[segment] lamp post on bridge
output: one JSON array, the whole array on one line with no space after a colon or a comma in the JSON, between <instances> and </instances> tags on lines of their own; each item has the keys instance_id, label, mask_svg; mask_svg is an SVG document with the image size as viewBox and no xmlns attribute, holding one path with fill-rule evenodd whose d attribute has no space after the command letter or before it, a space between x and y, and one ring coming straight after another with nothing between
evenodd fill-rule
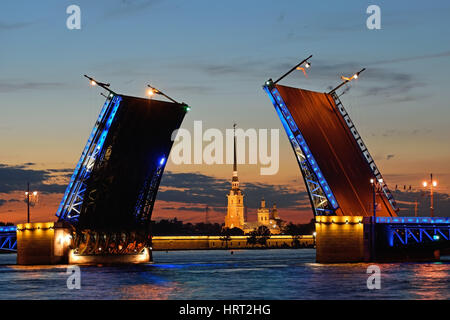
<instances>
[{"instance_id":1,"label":"lamp post on bridge","mask_svg":"<svg viewBox=\"0 0 450 320\"><path fill-rule=\"evenodd\" d=\"M430 216L433 217L434 217L433 192L433 187L436 187L437 185L437 181L435 180L433 180L433 176L431 172L430 176L430 180L429 182L425 181L423 181L422 185L425 187L427 187L429 183L430 189Z\"/></svg>"},{"instance_id":2,"label":"lamp post on bridge","mask_svg":"<svg viewBox=\"0 0 450 320\"><path fill-rule=\"evenodd\" d=\"M377 218L376 217L376 199L377 187L376 180L374 179L370 179L370 182L372 186L373 194L373 219ZM383 183L383 179L379 179L378 182L381 185Z\"/></svg>"},{"instance_id":3,"label":"lamp post on bridge","mask_svg":"<svg viewBox=\"0 0 450 320\"><path fill-rule=\"evenodd\" d=\"M377 207L376 202L376 198L377 188L383 183L383 179L378 179L378 181L377 180L372 178L371 180L370 178L370 182L372 186L373 196L373 205L372 203L373 209L373 215L371 221L371 260L375 262L375 257L376 253L375 248L375 235L376 215L376 209Z\"/></svg>"},{"instance_id":4,"label":"lamp post on bridge","mask_svg":"<svg viewBox=\"0 0 450 320\"><path fill-rule=\"evenodd\" d=\"M37 195L38 195L37 191L30 193L30 184L28 181L27 186L27 190L25 193L27 205L27 223L30 223L30 200L33 201L33 199L36 203L37 199ZM31 200L30 198L31 196Z\"/></svg>"}]
</instances>

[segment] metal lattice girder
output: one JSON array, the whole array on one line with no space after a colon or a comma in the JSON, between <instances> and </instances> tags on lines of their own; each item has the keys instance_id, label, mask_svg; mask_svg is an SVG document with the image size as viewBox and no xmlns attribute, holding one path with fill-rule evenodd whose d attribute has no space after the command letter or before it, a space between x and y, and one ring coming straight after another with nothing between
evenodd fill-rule
<instances>
[{"instance_id":1,"label":"metal lattice girder","mask_svg":"<svg viewBox=\"0 0 450 320\"><path fill-rule=\"evenodd\" d=\"M138 221L150 221L151 215L160 181L163 173L166 161L164 156L160 161L159 165L156 169L148 178L142 188L139 194L135 209L135 216Z\"/></svg>"},{"instance_id":2,"label":"metal lattice girder","mask_svg":"<svg viewBox=\"0 0 450 320\"><path fill-rule=\"evenodd\" d=\"M315 213L319 215L332 213L329 208L327 199L324 193L313 172L309 166L305 156L298 143L296 139L290 139L292 146L297 157L297 160L303 176Z\"/></svg>"},{"instance_id":3,"label":"metal lattice girder","mask_svg":"<svg viewBox=\"0 0 450 320\"><path fill-rule=\"evenodd\" d=\"M17 249L17 240L16 233L14 232L0 232L0 250L7 251L16 251Z\"/></svg>"},{"instance_id":4,"label":"metal lattice girder","mask_svg":"<svg viewBox=\"0 0 450 320\"><path fill-rule=\"evenodd\" d=\"M110 234L143 231L148 230L148 225L165 163L173 143L172 137L174 130L179 128L189 108L184 104L130 96L112 93L106 102L87 144L76 170L73 175L60 210L60 220L68 221L78 230L93 230Z\"/></svg>"},{"instance_id":5,"label":"metal lattice girder","mask_svg":"<svg viewBox=\"0 0 450 320\"><path fill-rule=\"evenodd\" d=\"M436 242L442 240L449 241L450 237L450 226L391 226L391 230L393 238L392 246L399 245L407 245L411 243L417 243L415 244L430 242Z\"/></svg>"},{"instance_id":6,"label":"metal lattice girder","mask_svg":"<svg viewBox=\"0 0 450 320\"><path fill-rule=\"evenodd\" d=\"M60 220L76 221L79 217L86 190L86 182L89 177L92 170L98 157L102 152L104 143L110 127L123 97L111 93L107 98L100 113L78 163L73 173L69 184L56 214Z\"/></svg>"},{"instance_id":7,"label":"metal lattice girder","mask_svg":"<svg viewBox=\"0 0 450 320\"><path fill-rule=\"evenodd\" d=\"M335 212L331 214L353 216L373 216L374 201L377 203L377 216L396 216L395 202L359 135L337 96L330 93L324 93L275 84L269 79L264 87L276 109L294 149L300 149L303 156L299 161L300 168L308 190L314 213L317 214L323 203L319 196L324 196L327 200L325 205ZM375 195L375 201L373 199L373 184L377 176L383 190Z\"/></svg>"},{"instance_id":8,"label":"metal lattice girder","mask_svg":"<svg viewBox=\"0 0 450 320\"><path fill-rule=\"evenodd\" d=\"M306 186L312 207L315 215L335 215L339 206L330 188L307 144L277 89L273 85L273 83L265 83L264 89L270 97L273 104L284 127L290 141L295 154Z\"/></svg>"},{"instance_id":9,"label":"metal lattice girder","mask_svg":"<svg viewBox=\"0 0 450 320\"><path fill-rule=\"evenodd\" d=\"M393 197L383 178L374 161L368 150L346 110L335 91L330 95L333 97L336 107L339 111L352 135L356 143L359 147L362 153L373 173L380 185L381 189L388 200L393 210L396 212L399 210Z\"/></svg>"},{"instance_id":10,"label":"metal lattice girder","mask_svg":"<svg viewBox=\"0 0 450 320\"><path fill-rule=\"evenodd\" d=\"M376 220L377 225L386 225L388 230L390 242L389 243L390 246L405 246L410 244L433 243L441 241L450 241L450 218L440 218L418 217L377 217Z\"/></svg>"}]
</instances>

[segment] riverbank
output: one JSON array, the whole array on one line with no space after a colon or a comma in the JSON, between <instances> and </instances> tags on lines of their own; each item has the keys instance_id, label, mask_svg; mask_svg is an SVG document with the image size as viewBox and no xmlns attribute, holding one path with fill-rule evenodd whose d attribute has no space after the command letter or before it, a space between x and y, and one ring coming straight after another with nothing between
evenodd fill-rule
<instances>
[{"instance_id":1,"label":"riverbank","mask_svg":"<svg viewBox=\"0 0 450 320\"><path fill-rule=\"evenodd\" d=\"M296 236L286 235L272 235L270 238L266 239L265 244L259 243L253 244L248 241L249 236L232 236L228 237L222 236L154 236L152 239L152 247L153 251L186 250L200 250L223 249L256 249L266 248L270 249L291 248L313 248L315 244L315 238L311 235Z\"/></svg>"}]
</instances>

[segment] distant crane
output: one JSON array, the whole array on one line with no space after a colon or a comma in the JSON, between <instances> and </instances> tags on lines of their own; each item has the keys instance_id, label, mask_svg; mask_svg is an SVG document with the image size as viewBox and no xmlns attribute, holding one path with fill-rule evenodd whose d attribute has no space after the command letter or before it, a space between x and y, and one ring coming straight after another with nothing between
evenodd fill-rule
<instances>
[{"instance_id":1,"label":"distant crane","mask_svg":"<svg viewBox=\"0 0 450 320\"><path fill-rule=\"evenodd\" d=\"M430 188L430 217L434 217L434 188L436 188L438 184L438 182L437 181L433 179L433 175L431 173L430 176L430 180L428 181L423 181L421 185L425 188ZM407 185L403 185L403 190L406 191L421 191L421 197L423 198L425 195L426 189L424 193L423 189L419 189L413 188L410 184L408 189ZM417 217L418 211L418 200L417 197L414 201L414 212L416 217ZM399 190L398 185L396 185L394 190Z\"/></svg>"}]
</instances>

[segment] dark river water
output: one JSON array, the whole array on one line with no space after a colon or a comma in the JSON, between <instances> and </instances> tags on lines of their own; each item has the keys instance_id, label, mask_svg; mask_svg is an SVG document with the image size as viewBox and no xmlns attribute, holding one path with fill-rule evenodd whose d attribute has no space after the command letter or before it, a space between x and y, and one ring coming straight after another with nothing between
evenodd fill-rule
<instances>
[{"instance_id":1,"label":"dark river water","mask_svg":"<svg viewBox=\"0 0 450 320\"><path fill-rule=\"evenodd\" d=\"M274 249L272 250L235 250L233 255L228 251L190 251L154 252L154 263L143 265L113 266L81 266L81 288L69 290L67 286L67 280L70 275L66 274L67 266L15 266L15 254L0 254L0 299L450 299L450 261L435 263L410 263L378 264L381 270L381 289L367 289L367 267L371 264L337 264L327 265L315 263L315 249Z\"/></svg>"}]
</instances>

